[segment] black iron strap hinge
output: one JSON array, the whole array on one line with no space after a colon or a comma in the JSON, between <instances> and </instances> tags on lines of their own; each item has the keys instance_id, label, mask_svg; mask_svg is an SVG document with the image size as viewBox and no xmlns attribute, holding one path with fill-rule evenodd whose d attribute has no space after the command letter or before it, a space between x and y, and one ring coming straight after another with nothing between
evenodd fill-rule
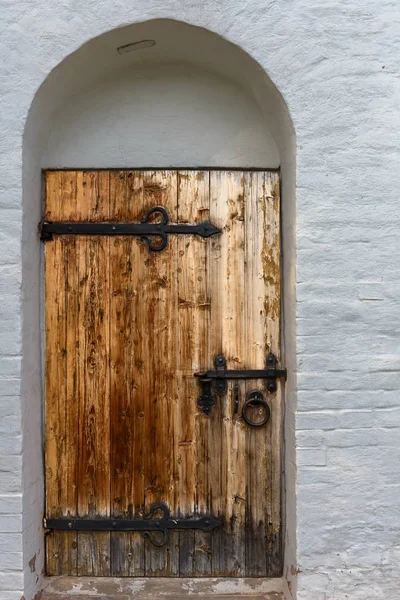
<instances>
[{"instance_id":1,"label":"black iron strap hinge","mask_svg":"<svg viewBox=\"0 0 400 600\"><path fill-rule=\"evenodd\" d=\"M217 394L224 394L227 388L227 380L232 379L238 380L251 379L265 379L267 389L271 394L277 390L277 378L287 379L287 370L277 368L277 358L273 353L269 353L266 359L266 369L230 370L226 369L226 358L222 355L218 355L215 360L215 364L216 370L209 370L201 372L197 372L194 374L199 380L201 387L201 394L198 400L198 404L205 414L209 414L216 401L215 397L212 392L212 384L215 380L215 386Z\"/></svg>"},{"instance_id":2,"label":"black iron strap hinge","mask_svg":"<svg viewBox=\"0 0 400 600\"><path fill-rule=\"evenodd\" d=\"M150 251L161 251L167 246L169 234L189 234L196 235L206 238L218 234L221 230L208 221L195 224L170 224L167 211L162 207L153 207L145 214L139 222L128 223L114 222L50 222L44 221L39 224L40 237L44 241L52 240L53 235L57 235L122 236L139 236L147 245ZM156 238L160 242L155 244L152 238ZM151 221L153 217L160 218L156 221Z\"/></svg>"},{"instance_id":3,"label":"black iron strap hinge","mask_svg":"<svg viewBox=\"0 0 400 600\"><path fill-rule=\"evenodd\" d=\"M77 531L139 531L152 542L155 546L163 546L168 542L170 529L184 529L210 531L222 525L222 522L210 515L204 515L198 518L192 518L183 519L171 517L169 508L163 503L159 503L151 506L150 513L142 519L105 519L99 518L95 519L77 518L44 518L44 526L46 530ZM151 532L157 532L162 535L157 537ZM160 518L154 518L157 513L161 513Z\"/></svg>"}]
</instances>

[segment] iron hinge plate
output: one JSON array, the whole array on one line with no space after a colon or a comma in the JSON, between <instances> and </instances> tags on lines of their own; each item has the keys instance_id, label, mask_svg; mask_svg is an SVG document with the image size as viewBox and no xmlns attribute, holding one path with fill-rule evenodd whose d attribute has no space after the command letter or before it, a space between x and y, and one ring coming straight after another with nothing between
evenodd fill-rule
<instances>
[{"instance_id":1,"label":"iron hinge plate","mask_svg":"<svg viewBox=\"0 0 400 600\"><path fill-rule=\"evenodd\" d=\"M45 529L53 531L118 531L122 532L135 531L139 531L152 542L155 546L161 546L167 543L170 529L184 529L210 531L222 525L222 521L210 515L203 515L197 518L179 518L171 517L169 508L163 503L159 503L152 506L148 515L140 519L102 518L91 519L87 518L64 517L58 518L45 517L44 522ZM152 532L158 532L162 538L155 538ZM161 514L159 518L154 518L157 513Z\"/></svg>"},{"instance_id":2,"label":"iron hinge plate","mask_svg":"<svg viewBox=\"0 0 400 600\"><path fill-rule=\"evenodd\" d=\"M41 240L48 241L52 239L53 235L76 235L99 236L138 236L145 242L151 251L161 251L167 246L169 234L196 235L205 238L221 233L221 230L208 221L195 224L170 224L167 211L162 207L153 207L145 214L139 222L128 223L116 222L48 222L44 220L39 224L39 229ZM150 221L154 217L161 217L158 221ZM160 242L155 245L154 238Z\"/></svg>"}]
</instances>

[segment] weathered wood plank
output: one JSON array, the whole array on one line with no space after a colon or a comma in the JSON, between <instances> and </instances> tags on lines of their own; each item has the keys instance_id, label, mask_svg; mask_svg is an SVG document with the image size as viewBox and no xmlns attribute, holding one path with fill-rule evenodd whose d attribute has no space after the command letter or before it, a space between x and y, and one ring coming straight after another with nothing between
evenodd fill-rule
<instances>
[{"instance_id":1,"label":"weathered wood plank","mask_svg":"<svg viewBox=\"0 0 400 600\"><path fill-rule=\"evenodd\" d=\"M193 236L180 236L178 240L178 339L178 356L177 383L179 390L179 439L178 443L179 515L186 518L207 513L207 492L204 486L204 470L208 470L205 454L200 455L208 432L208 419L197 410L197 397L199 393L193 373L204 367L209 359L208 339L210 315L210 305L207 274L207 260L209 241ZM209 219L209 173L203 172L183 171L178 173L178 222L183 223L197 223ZM203 555L196 555L195 543L201 543L204 533L187 530L180 532L180 576L191 576L195 570L203 572ZM202 480L197 486L199 474Z\"/></svg>"},{"instance_id":2,"label":"weathered wood plank","mask_svg":"<svg viewBox=\"0 0 400 600\"><path fill-rule=\"evenodd\" d=\"M137 440L142 447L146 444L140 432L143 421L140 417L141 411L142 394L137 394L137 376L141 371L141 361L143 334L138 318L140 304L144 255L137 240L126 236L110 238L110 364L111 412L110 419L111 435L111 516L122 518L138 518L143 514L144 502L143 469L143 448L138 448ZM110 173L110 220L118 219L123 221L140 220L143 210L143 187L142 176L139 172L123 171ZM141 533L111 532L111 576L144 576L144 541ZM138 455L134 452L139 449Z\"/></svg>"},{"instance_id":3,"label":"weathered wood plank","mask_svg":"<svg viewBox=\"0 0 400 600\"><path fill-rule=\"evenodd\" d=\"M177 507L177 450L176 446L177 436L176 426L177 400L176 372L177 366L177 301L177 236L170 236L167 246L163 252L147 252L144 264L146 268L141 293L141 325L143 329L142 356L144 375L144 423L142 442L145 448L145 509L148 514L152 505L159 502L165 502L175 514ZM143 174L144 207L146 211L155 206L163 206L168 212L171 222L177 221L177 175L175 171L150 171ZM179 572L179 532L171 530L169 542L164 547L156 547L149 540L145 540L145 576L177 576Z\"/></svg>"},{"instance_id":4,"label":"weathered wood plank","mask_svg":"<svg viewBox=\"0 0 400 600\"><path fill-rule=\"evenodd\" d=\"M48 516L56 517L65 513L76 514L76 497L71 497L71 487L66 486L70 476L75 476L74 465L69 463L74 457L74 432L69 429L71 422L67 401L67 330L65 317L66 291L64 252L64 240L58 239L51 242L46 249L46 416L46 512ZM69 561L71 536L58 532L46 536L47 548L47 574L52 575L62 573L73 568Z\"/></svg>"},{"instance_id":5,"label":"weathered wood plank","mask_svg":"<svg viewBox=\"0 0 400 600\"><path fill-rule=\"evenodd\" d=\"M221 353L225 355L228 369L245 368L244 339L244 217L243 174L239 172L218 172L211 174L210 186L211 194L210 214L213 222L224 230L210 258L212 298L211 302L212 344L212 358ZM214 456L221 456L219 467L214 476L215 483L212 487L213 501L213 511L224 518L224 526L214 532L212 547L212 576L225 575L243 576L245 570L244 549L244 517L246 501L244 451L244 426L241 420L233 417L233 383L229 381L227 394L218 399L218 409L214 418L219 421L219 431L212 432L211 437L217 441L217 446L212 449L212 458L211 467L214 471ZM242 395L244 387L240 381L239 388Z\"/></svg>"},{"instance_id":6,"label":"weathered wood plank","mask_svg":"<svg viewBox=\"0 0 400 600\"><path fill-rule=\"evenodd\" d=\"M58 464L58 439L64 435L60 429L60 411L62 415L65 404L66 388L66 361L62 351L66 340L66 328L63 319L65 308L64 304L65 300L63 293L57 294L60 287L64 290L63 273L60 267L62 258L62 245L58 239L56 243L49 244L45 251L46 260L45 265L46 325L46 515L51 516L56 516L62 512L63 508L60 493L65 493L61 484L61 476ZM63 572L63 539L59 532L46 537L46 570L48 575L57 575ZM59 204L59 173L55 176L46 178L46 194L52 200L48 212L57 211Z\"/></svg>"},{"instance_id":7,"label":"weathered wood plank","mask_svg":"<svg viewBox=\"0 0 400 600\"><path fill-rule=\"evenodd\" d=\"M264 279L266 290L266 332L267 346L273 350L279 361L281 358L280 346L281 324L281 307L280 284L281 280L280 259L280 186L279 173L265 172L264 177L264 202L262 208L265 235L262 255ZM271 511L268 517L268 542L267 575L271 577L281 576L283 567L282 552L281 511L282 459L283 422L282 411L282 397L281 388L282 382L278 379L278 389L271 399L271 420L270 424L271 436L271 460L270 464L271 474L270 484L271 504Z\"/></svg>"},{"instance_id":8,"label":"weathered wood plank","mask_svg":"<svg viewBox=\"0 0 400 600\"><path fill-rule=\"evenodd\" d=\"M62 172L56 171L50 171L45 173L45 194L46 198L45 215L45 219L49 221L60 219L62 215L60 208L60 201L62 190L61 182L62 180Z\"/></svg>"},{"instance_id":9,"label":"weathered wood plank","mask_svg":"<svg viewBox=\"0 0 400 600\"><path fill-rule=\"evenodd\" d=\"M77 432L78 420L78 403L75 391L76 381L74 365L75 361L76 316L76 276L75 241L67 236L53 241L46 246L45 278L46 303L46 512L47 516L76 515L76 475L78 444ZM46 536L47 550L47 574L67 573L73 576L77 571L76 534L70 533L55 532ZM76 173L71 173L67 175L57 172L46 175L46 195L49 199L49 206L55 218L64 213L64 204L68 204L68 210L74 211L75 203L70 197L76 183Z\"/></svg>"},{"instance_id":10,"label":"weathered wood plank","mask_svg":"<svg viewBox=\"0 0 400 600\"><path fill-rule=\"evenodd\" d=\"M82 236L77 239L79 278L79 338L78 342L79 364L79 394L80 400L79 433L78 499L78 516L110 516L110 424L109 329L109 239ZM107 219L109 215L109 173L100 171L78 173L77 182L77 205L81 218L96 221ZM110 575L110 534L102 532L78 533L78 575Z\"/></svg>"},{"instance_id":11,"label":"weathered wood plank","mask_svg":"<svg viewBox=\"0 0 400 600\"><path fill-rule=\"evenodd\" d=\"M264 368L267 351L266 324L266 291L264 277L264 266L262 262L262 254L266 232L264 228L264 219L260 217L264 199L264 173L254 173L249 175L249 182L245 189L245 214L246 230L245 253L245 286L252 291L245 296L246 328L246 351L248 364L255 368ZM267 556L267 521L271 503L269 467L271 461L270 434L271 429L269 422L266 427L259 429L246 427L246 486L247 494L245 539L246 561L246 576L265 576ZM254 380L245 383L245 398L251 390L258 389L267 397L265 382ZM256 418L255 414L250 417Z\"/></svg>"}]
</instances>

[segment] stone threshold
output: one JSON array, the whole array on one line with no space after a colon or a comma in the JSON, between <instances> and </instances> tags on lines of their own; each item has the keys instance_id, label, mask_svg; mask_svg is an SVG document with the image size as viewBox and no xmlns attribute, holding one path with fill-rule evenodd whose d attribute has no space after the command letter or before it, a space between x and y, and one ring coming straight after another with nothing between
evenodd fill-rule
<instances>
[{"instance_id":1,"label":"stone threshold","mask_svg":"<svg viewBox=\"0 0 400 600\"><path fill-rule=\"evenodd\" d=\"M247 578L121 578L97 577L74 577L60 576L45 578L41 600L165 600L169 599L184 600L207 600L214 598L221 600L237 600L241 598L248 600L284 600L283 579Z\"/></svg>"}]
</instances>

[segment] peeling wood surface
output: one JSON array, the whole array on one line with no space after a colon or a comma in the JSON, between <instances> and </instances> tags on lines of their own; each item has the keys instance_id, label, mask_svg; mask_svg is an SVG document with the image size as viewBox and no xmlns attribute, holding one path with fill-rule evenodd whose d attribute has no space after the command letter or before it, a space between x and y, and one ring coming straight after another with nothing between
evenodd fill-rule
<instances>
[{"instance_id":1,"label":"peeling wood surface","mask_svg":"<svg viewBox=\"0 0 400 600\"><path fill-rule=\"evenodd\" d=\"M223 519L224 526L209 533L198 531L171 531L168 545L158 548L137 532L53 533L47 536L47 574L147 577L280 576L282 567L281 522L281 474L282 412L280 391L268 395L263 380L239 382L240 406L238 415L233 415L233 383L229 382L227 393L219 398L209 417L197 409L198 385L192 373L213 367L215 355L224 353L230 369L263 368L269 348L280 358L280 277L279 178L276 172L224 171L51 171L46 173L46 219L54 221L138 221L151 206L165 206L172 222L195 223L210 219L223 233L208 239L191 236L170 235L165 251L152 253L138 237L56 236L45 244L46 268L46 516L144 517L154 502L166 502L173 515L186 518L207 513ZM271 407L271 419L264 428L248 428L240 416L245 397L253 388L263 391Z\"/></svg>"}]
</instances>

